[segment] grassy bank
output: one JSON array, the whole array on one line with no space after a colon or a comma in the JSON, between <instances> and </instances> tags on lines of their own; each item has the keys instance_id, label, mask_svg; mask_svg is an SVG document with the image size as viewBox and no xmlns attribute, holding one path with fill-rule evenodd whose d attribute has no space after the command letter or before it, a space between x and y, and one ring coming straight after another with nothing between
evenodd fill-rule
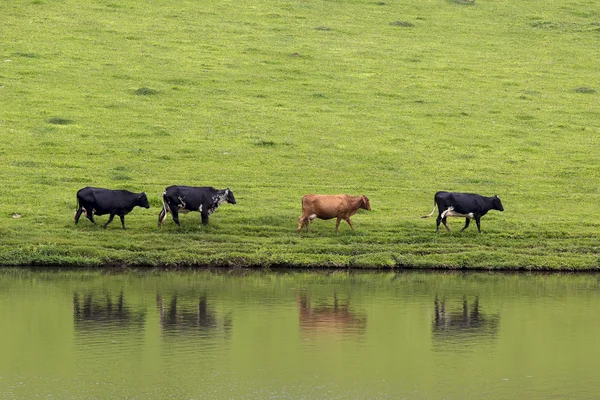
<instances>
[{"instance_id":1,"label":"grassy bank","mask_svg":"<svg viewBox=\"0 0 600 400\"><path fill-rule=\"evenodd\" d=\"M448 1L288 1L216 2L178 1L85 2L78 0L36 0L0 3L3 19L0 73L0 264L129 265L288 265L293 266L596 269L600 266L598 206L600 199L600 55L600 12L593 1L501 2L478 0L471 4ZM128 231L121 231L118 220L104 230L84 220L74 227L75 192L86 185L147 192L151 209L136 209L126 217ZM156 226L162 190L170 184L231 187L239 203L222 205L204 228L197 213L182 216L182 230L169 219L160 229ZM502 197L505 213L491 212L482 219L482 236L474 226L459 234L463 220L451 219L452 233L435 234L435 219L419 219L431 211L436 190L466 191ZM311 234L295 232L301 197L307 193L367 194L374 210L354 215L355 232L345 225L334 235L334 221L314 221Z\"/></svg>"}]
</instances>

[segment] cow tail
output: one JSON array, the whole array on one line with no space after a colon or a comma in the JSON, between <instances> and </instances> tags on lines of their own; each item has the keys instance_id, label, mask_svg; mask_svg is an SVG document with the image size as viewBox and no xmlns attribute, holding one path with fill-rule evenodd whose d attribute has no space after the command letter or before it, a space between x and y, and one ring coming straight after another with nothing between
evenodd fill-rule
<instances>
[{"instance_id":1,"label":"cow tail","mask_svg":"<svg viewBox=\"0 0 600 400\"><path fill-rule=\"evenodd\" d=\"M80 205L79 198L77 195L76 208L75 213L74 213L73 218L76 222L77 218L77 214L80 208Z\"/></svg>"},{"instance_id":2,"label":"cow tail","mask_svg":"<svg viewBox=\"0 0 600 400\"><path fill-rule=\"evenodd\" d=\"M162 210L160 214L159 222L159 226L166 219L167 215L170 211L170 208L167 201L166 195L166 191L164 191L162 195L162 200L163 206Z\"/></svg>"},{"instance_id":3,"label":"cow tail","mask_svg":"<svg viewBox=\"0 0 600 400\"><path fill-rule=\"evenodd\" d=\"M435 200L434 199L434 203L432 212L430 214L422 216L421 218L426 218L430 217L434 214L436 206Z\"/></svg>"},{"instance_id":4,"label":"cow tail","mask_svg":"<svg viewBox=\"0 0 600 400\"><path fill-rule=\"evenodd\" d=\"M79 217L83 211L85 211L85 215L87 218L88 213L87 209L82 206L80 200L79 193L78 191L76 198L77 207L73 217L77 224Z\"/></svg>"}]
</instances>

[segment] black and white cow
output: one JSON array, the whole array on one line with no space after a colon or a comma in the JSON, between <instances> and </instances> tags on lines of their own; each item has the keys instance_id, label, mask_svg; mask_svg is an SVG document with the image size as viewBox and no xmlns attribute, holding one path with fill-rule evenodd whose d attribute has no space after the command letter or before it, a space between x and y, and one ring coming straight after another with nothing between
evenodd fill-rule
<instances>
[{"instance_id":1,"label":"black and white cow","mask_svg":"<svg viewBox=\"0 0 600 400\"><path fill-rule=\"evenodd\" d=\"M475 219L479 233L481 233L480 224L480 220L488 211L493 210L504 211L500 198L498 196L488 197L470 193L459 193L440 191L434 195L434 207L431 213L421 218L427 218L434 215L436 204L438 208L438 216L436 220L436 233L439 232L439 226L441 221L449 232L450 230L446 223L447 217L466 217L465 226L460 230L463 231L469 226L471 219Z\"/></svg>"},{"instance_id":2,"label":"black and white cow","mask_svg":"<svg viewBox=\"0 0 600 400\"><path fill-rule=\"evenodd\" d=\"M101 215L110 214L108 221L104 224L103 228L106 228L109 223L111 223L116 214L120 217L123 229L125 230L124 216L130 212L136 206L150 208L146 193L135 193L125 190L115 190L87 187L77 191L77 196L78 208L74 216L75 224L77 224L82 213L93 223L96 223L93 218L94 215Z\"/></svg>"},{"instance_id":3,"label":"black and white cow","mask_svg":"<svg viewBox=\"0 0 600 400\"><path fill-rule=\"evenodd\" d=\"M212 187L169 186L163 193L163 208L159 214L158 219L159 228L166 218L167 213L171 213L175 223L180 226L178 215L179 212L200 211L203 225L208 224L209 219L209 215L215 212L220 204L227 202L236 205L236 201L233 192L228 188L224 190L219 190Z\"/></svg>"}]
</instances>

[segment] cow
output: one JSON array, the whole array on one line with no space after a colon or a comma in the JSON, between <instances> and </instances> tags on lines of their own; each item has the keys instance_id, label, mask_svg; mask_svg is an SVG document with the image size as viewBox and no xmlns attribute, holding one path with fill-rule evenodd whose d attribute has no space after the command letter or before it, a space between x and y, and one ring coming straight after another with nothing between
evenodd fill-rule
<instances>
[{"instance_id":1,"label":"cow","mask_svg":"<svg viewBox=\"0 0 600 400\"><path fill-rule=\"evenodd\" d=\"M461 229L461 233L469 226L471 219L475 219L479 233L481 233L480 224L480 220L488 211L492 210L505 211L500 199L498 196L488 197L470 193L460 193L440 191L434 195L434 207L431 213L421 218L427 218L434 215L436 204L438 208L438 216L436 220L436 232L438 234L441 221L449 232L450 230L446 223L447 217L466 217L465 226Z\"/></svg>"},{"instance_id":2,"label":"cow","mask_svg":"<svg viewBox=\"0 0 600 400\"><path fill-rule=\"evenodd\" d=\"M301 231L303 226L306 226L306 231L310 233L309 224L316 218L327 220L333 218L337 218L335 232L338 233L339 224L341 220L345 220L350 226L353 231L354 229L350 217L356 213L359 208L367 210L371 210L369 199L364 195L355 197L346 194L334 195L309 194L302 197L302 214L299 218L297 232Z\"/></svg>"},{"instance_id":3,"label":"cow","mask_svg":"<svg viewBox=\"0 0 600 400\"><path fill-rule=\"evenodd\" d=\"M125 190L114 190L90 187L86 187L77 191L77 196L78 208L74 217L75 224L77 224L82 213L93 223L96 224L93 217L95 215L101 215L110 214L108 221L104 224L103 228L106 229L107 225L112 222L115 215L119 216L122 224L122 228L125 230L124 216L130 212L137 206L148 209L150 206L147 197L145 193L135 193Z\"/></svg>"},{"instance_id":4,"label":"cow","mask_svg":"<svg viewBox=\"0 0 600 400\"><path fill-rule=\"evenodd\" d=\"M171 213L174 221L178 226L181 226L178 217L179 212L200 211L203 226L209 223L209 215L215 212L221 203L225 203L236 204L236 200L232 191L228 188L224 190L219 190L212 187L168 186L162 194L163 203L163 207L158 216L158 226L160 227L165 220L168 213Z\"/></svg>"}]
</instances>

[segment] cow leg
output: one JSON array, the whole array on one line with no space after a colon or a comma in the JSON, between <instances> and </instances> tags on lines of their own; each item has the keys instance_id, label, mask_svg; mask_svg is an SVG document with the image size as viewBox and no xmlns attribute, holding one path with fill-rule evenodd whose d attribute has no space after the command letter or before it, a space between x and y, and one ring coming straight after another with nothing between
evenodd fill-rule
<instances>
[{"instance_id":1,"label":"cow leg","mask_svg":"<svg viewBox=\"0 0 600 400\"><path fill-rule=\"evenodd\" d=\"M306 227L306 231L310 234L309 224L316 218L316 214L307 215L303 214L298 219L298 225L297 232L300 232L304 226Z\"/></svg>"},{"instance_id":2,"label":"cow leg","mask_svg":"<svg viewBox=\"0 0 600 400\"><path fill-rule=\"evenodd\" d=\"M447 224L447 217L443 217L441 221L442 221L443 224L449 233L451 231Z\"/></svg>"},{"instance_id":3,"label":"cow leg","mask_svg":"<svg viewBox=\"0 0 600 400\"><path fill-rule=\"evenodd\" d=\"M88 211L86 208L86 216L93 224L97 224L96 223L93 217L93 211Z\"/></svg>"},{"instance_id":4,"label":"cow leg","mask_svg":"<svg viewBox=\"0 0 600 400\"><path fill-rule=\"evenodd\" d=\"M350 226L352 230L354 230L353 225L349 217L348 219L347 217L346 221Z\"/></svg>"},{"instance_id":5,"label":"cow leg","mask_svg":"<svg viewBox=\"0 0 600 400\"><path fill-rule=\"evenodd\" d=\"M480 222L480 217L478 216L476 216L475 220L477 225L478 231L481 235Z\"/></svg>"},{"instance_id":6,"label":"cow leg","mask_svg":"<svg viewBox=\"0 0 600 400\"><path fill-rule=\"evenodd\" d=\"M301 232L302 229L305 225L308 233L309 231L308 223L309 223L308 219L304 217L304 214L298 218L298 224L297 233Z\"/></svg>"},{"instance_id":7,"label":"cow leg","mask_svg":"<svg viewBox=\"0 0 600 400\"><path fill-rule=\"evenodd\" d=\"M336 221L335 233L338 233L339 223L340 225L341 219L339 216Z\"/></svg>"},{"instance_id":8,"label":"cow leg","mask_svg":"<svg viewBox=\"0 0 600 400\"><path fill-rule=\"evenodd\" d=\"M201 214L202 223L205 227L207 225L209 221L209 217L208 210L204 211L204 210L200 212L202 213Z\"/></svg>"},{"instance_id":9,"label":"cow leg","mask_svg":"<svg viewBox=\"0 0 600 400\"><path fill-rule=\"evenodd\" d=\"M115 215L114 213L111 213L109 218L107 222L104 224L103 228L106 229L107 225L111 223Z\"/></svg>"},{"instance_id":10,"label":"cow leg","mask_svg":"<svg viewBox=\"0 0 600 400\"><path fill-rule=\"evenodd\" d=\"M442 219L441 216L441 214L438 214L438 217L436 219L436 233L439 233L439 226Z\"/></svg>"},{"instance_id":11,"label":"cow leg","mask_svg":"<svg viewBox=\"0 0 600 400\"><path fill-rule=\"evenodd\" d=\"M175 208L171 208L171 213L174 221L180 228L180 223L178 217L178 211L177 207L173 207Z\"/></svg>"},{"instance_id":12,"label":"cow leg","mask_svg":"<svg viewBox=\"0 0 600 400\"><path fill-rule=\"evenodd\" d=\"M470 224L470 218L466 218L465 224L463 228L462 227L461 232L468 228Z\"/></svg>"},{"instance_id":13,"label":"cow leg","mask_svg":"<svg viewBox=\"0 0 600 400\"><path fill-rule=\"evenodd\" d=\"M80 217L83 211L83 207L80 206L78 210L76 212L74 217L74 221L77 226Z\"/></svg>"},{"instance_id":14,"label":"cow leg","mask_svg":"<svg viewBox=\"0 0 600 400\"><path fill-rule=\"evenodd\" d=\"M124 219L124 215L119 215L122 225L123 230L126 230L125 225Z\"/></svg>"},{"instance_id":15,"label":"cow leg","mask_svg":"<svg viewBox=\"0 0 600 400\"><path fill-rule=\"evenodd\" d=\"M310 232L309 228L309 224L311 224L317 216L316 214L312 214L305 218L305 223L307 228L307 232Z\"/></svg>"},{"instance_id":16,"label":"cow leg","mask_svg":"<svg viewBox=\"0 0 600 400\"><path fill-rule=\"evenodd\" d=\"M313 216L312 220L310 216L309 216L307 217L306 217L304 222L306 226L307 232L310 233L309 225L313 222L314 218Z\"/></svg>"}]
</instances>

